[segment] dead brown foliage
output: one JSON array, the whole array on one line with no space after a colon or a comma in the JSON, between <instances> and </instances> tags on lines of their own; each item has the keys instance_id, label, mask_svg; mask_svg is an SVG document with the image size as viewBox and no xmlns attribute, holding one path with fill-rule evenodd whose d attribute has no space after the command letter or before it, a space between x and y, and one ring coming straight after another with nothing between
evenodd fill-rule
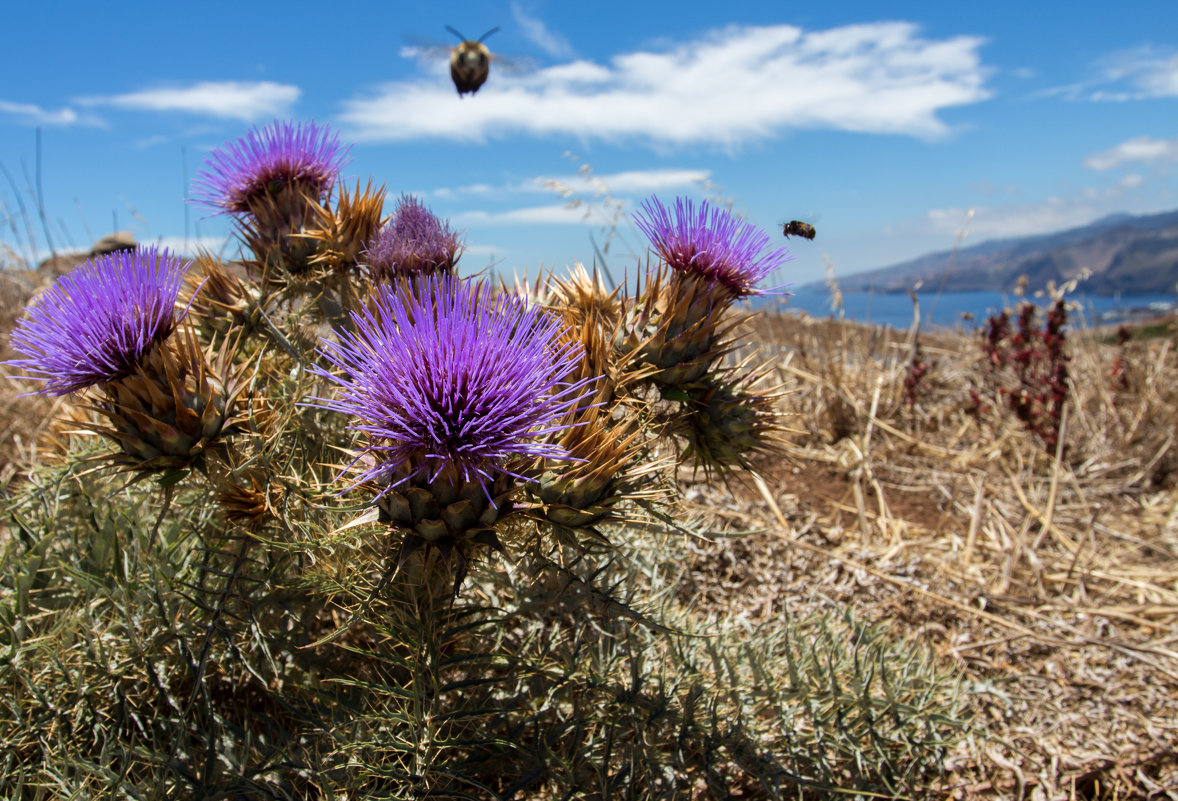
<instances>
[{"instance_id":1,"label":"dead brown foliage","mask_svg":"<svg viewBox=\"0 0 1178 801\"><path fill-rule=\"evenodd\" d=\"M691 592L700 602L769 618L818 597L854 606L863 619L890 620L899 634L930 640L971 687L978 724L972 738L952 756L946 798L1178 798L1178 428L1178 357L1173 334L1119 344L1108 332L1074 329L1069 338L1072 379L1064 424L1065 449L1059 462L999 403L978 408L972 388L986 398L986 367L977 334L942 332L930 335L799 316L766 314L756 322L760 350L778 354L778 378L788 392L783 401L792 431L786 459L760 464L761 478L726 497L699 486L698 510L739 529L761 529L762 534L698 545ZM904 386L918 348L927 369L916 403ZM1113 367L1118 358L1133 371L1129 382Z\"/></svg>"},{"instance_id":2,"label":"dead brown foliage","mask_svg":"<svg viewBox=\"0 0 1178 801\"><path fill-rule=\"evenodd\" d=\"M7 483L33 458L40 438L46 430L47 424L61 405L62 401L27 394L39 386L34 382L16 380L9 376L13 371L0 367L0 485ZM0 362L16 357L9 344L9 333L21 316L28 301L45 282L44 276L35 271L4 269L0 271Z\"/></svg>"}]
</instances>

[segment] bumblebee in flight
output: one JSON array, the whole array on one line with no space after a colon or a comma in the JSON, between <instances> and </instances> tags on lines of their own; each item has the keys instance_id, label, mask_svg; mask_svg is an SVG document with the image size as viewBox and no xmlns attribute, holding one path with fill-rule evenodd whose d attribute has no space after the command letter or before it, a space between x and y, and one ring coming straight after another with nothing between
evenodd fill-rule
<instances>
[{"instance_id":1,"label":"bumblebee in flight","mask_svg":"<svg viewBox=\"0 0 1178 801\"><path fill-rule=\"evenodd\" d=\"M457 30L447 24L446 29L458 37L462 41L451 50L450 61L451 77L460 96L469 93L474 94L488 79L492 54L482 42L489 36L499 30L497 26L486 32L476 40L469 40Z\"/></svg>"},{"instance_id":2,"label":"bumblebee in flight","mask_svg":"<svg viewBox=\"0 0 1178 801\"><path fill-rule=\"evenodd\" d=\"M783 235L787 238L791 236L797 236L812 240L816 237L816 232L814 226L800 221L794 220L783 225Z\"/></svg>"}]
</instances>

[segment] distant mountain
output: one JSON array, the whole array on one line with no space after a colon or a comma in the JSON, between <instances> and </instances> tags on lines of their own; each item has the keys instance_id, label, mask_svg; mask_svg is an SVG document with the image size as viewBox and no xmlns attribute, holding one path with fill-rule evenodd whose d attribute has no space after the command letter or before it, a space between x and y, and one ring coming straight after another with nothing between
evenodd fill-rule
<instances>
[{"instance_id":1,"label":"distant mountain","mask_svg":"<svg viewBox=\"0 0 1178 801\"><path fill-rule=\"evenodd\" d=\"M1051 279L1058 284L1089 271L1090 277L1081 284L1083 292L1096 295L1131 294L1173 294L1178 283L1178 210L1159 214L1138 216L1117 213L1084 226L1056 233L1003 240L993 240L959 250L935 253L896 265L838 278L842 291L906 292L922 280L922 291L1006 291L1014 288L1021 276L1027 276L1029 290L1042 290Z\"/></svg>"}]
</instances>

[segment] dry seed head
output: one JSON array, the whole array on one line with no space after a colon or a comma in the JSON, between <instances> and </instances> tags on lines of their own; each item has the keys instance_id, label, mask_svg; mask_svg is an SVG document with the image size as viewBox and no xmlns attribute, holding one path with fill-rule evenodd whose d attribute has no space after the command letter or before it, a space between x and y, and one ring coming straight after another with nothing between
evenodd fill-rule
<instances>
[{"instance_id":1,"label":"dry seed head","mask_svg":"<svg viewBox=\"0 0 1178 801\"><path fill-rule=\"evenodd\" d=\"M195 270L191 270L186 279L186 288L192 299L190 310L193 322L205 340L211 341L219 337L223 337L235 330L251 330L257 323L260 294L256 286L247 283L235 273L234 268L206 251L200 251L195 260Z\"/></svg>"},{"instance_id":2,"label":"dry seed head","mask_svg":"<svg viewBox=\"0 0 1178 801\"><path fill-rule=\"evenodd\" d=\"M579 413L574 426L562 432L561 443L575 460L563 470L555 469L543 475L538 484L527 486L529 497L537 507L534 516L554 526L557 534L581 533L601 538L599 526L627 519L619 507L627 502L653 503L665 498L666 493L654 484L654 477L669 464L646 459L647 435L640 426L633 425L630 414L614 420L609 410L599 406L586 409Z\"/></svg>"},{"instance_id":3,"label":"dry seed head","mask_svg":"<svg viewBox=\"0 0 1178 801\"><path fill-rule=\"evenodd\" d=\"M542 272L534 281L529 279L526 272L522 275L514 274L512 286L508 286L504 280L500 278L498 293L517 297L525 302L530 306L540 306L549 305L552 301L551 288L553 282L545 280L545 276Z\"/></svg>"},{"instance_id":4,"label":"dry seed head","mask_svg":"<svg viewBox=\"0 0 1178 801\"><path fill-rule=\"evenodd\" d=\"M321 207L315 199L300 192L298 188L287 186L272 194L264 195L256 201L254 214L236 220L237 235L253 258L245 263L264 276L302 276L310 270L314 257L318 254L319 243L305 235L319 217Z\"/></svg>"},{"instance_id":5,"label":"dry seed head","mask_svg":"<svg viewBox=\"0 0 1178 801\"><path fill-rule=\"evenodd\" d=\"M224 435L231 433L244 421L240 400L245 386L241 369L230 365L231 348L223 345L216 359L216 368L209 365L213 358L201 350L190 327L185 326L151 352L134 373L100 386L91 408L106 419L106 423L84 426L118 443L121 452L108 459L128 469L146 472L202 467L207 452L221 442Z\"/></svg>"},{"instance_id":6,"label":"dry seed head","mask_svg":"<svg viewBox=\"0 0 1178 801\"><path fill-rule=\"evenodd\" d=\"M282 502L284 491L282 487L269 481L258 470L251 470L242 475L225 474L217 477L214 484L217 501L227 521L241 526L250 531L259 531L275 514L275 507Z\"/></svg>"},{"instance_id":7,"label":"dry seed head","mask_svg":"<svg viewBox=\"0 0 1178 801\"><path fill-rule=\"evenodd\" d=\"M358 179L353 191L349 191L346 185L341 184L338 190L338 199L334 213L326 207L315 206L314 220L302 236L317 243L317 253L312 259L312 264L334 270L344 270L356 267L369 243L382 227L382 214L386 191L383 185L374 190L371 179L362 191Z\"/></svg>"},{"instance_id":8,"label":"dry seed head","mask_svg":"<svg viewBox=\"0 0 1178 801\"><path fill-rule=\"evenodd\" d=\"M561 310L571 325L578 326L594 320L604 325L614 325L620 317L623 309L623 303L620 297L620 287L609 292L595 268L591 275L582 264L577 263L567 278L549 277L547 303Z\"/></svg>"}]
</instances>

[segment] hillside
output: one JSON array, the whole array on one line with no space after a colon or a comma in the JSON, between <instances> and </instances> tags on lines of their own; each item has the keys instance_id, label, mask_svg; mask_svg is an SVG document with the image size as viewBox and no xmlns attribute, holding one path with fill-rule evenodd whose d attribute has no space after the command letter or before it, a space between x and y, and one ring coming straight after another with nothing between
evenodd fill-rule
<instances>
[{"instance_id":1,"label":"hillside","mask_svg":"<svg viewBox=\"0 0 1178 801\"><path fill-rule=\"evenodd\" d=\"M880 269L839 278L843 291L905 292L922 280L925 289L952 291L999 291L1011 289L1021 276L1027 276L1030 290L1043 289L1050 280L1060 283L1090 272L1090 276L1083 284L1085 292L1098 295L1172 294L1178 281L1178 210L1148 216L1114 215L1084 226L1050 234L986 242L954 252L944 251Z\"/></svg>"}]
</instances>

